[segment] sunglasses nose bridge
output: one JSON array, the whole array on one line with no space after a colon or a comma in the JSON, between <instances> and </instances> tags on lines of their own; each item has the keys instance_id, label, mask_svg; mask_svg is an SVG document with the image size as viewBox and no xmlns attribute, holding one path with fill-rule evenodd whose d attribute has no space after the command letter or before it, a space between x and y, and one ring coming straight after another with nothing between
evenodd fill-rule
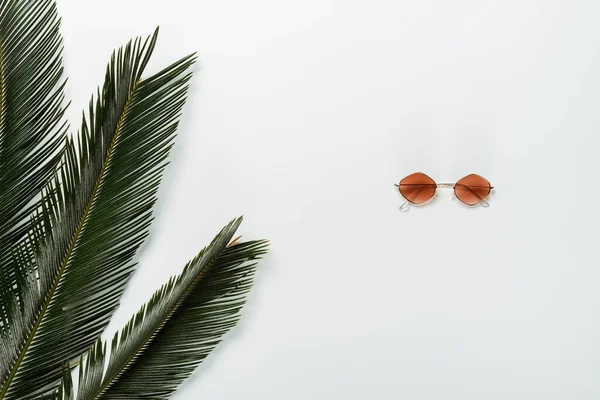
<instances>
[{"instance_id":1,"label":"sunglasses nose bridge","mask_svg":"<svg viewBox=\"0 0 600 400\"><path fill-rule=\"evenodd\" d=\"M456 185L452 183L436 183L437 187L447 187L452 188Z\"/></svg>"}]
</instances>

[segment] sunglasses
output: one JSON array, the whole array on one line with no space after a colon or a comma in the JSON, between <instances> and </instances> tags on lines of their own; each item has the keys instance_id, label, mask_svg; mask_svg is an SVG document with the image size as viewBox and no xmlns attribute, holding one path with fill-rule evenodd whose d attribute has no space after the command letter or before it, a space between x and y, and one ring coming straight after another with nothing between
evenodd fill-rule
<instances>
[{"instance_id":1,"label":"sunglasses","mask_svg":"<svg viewBox=\"0 0 600 400\"><path fill-rule=\"evenodd\" d=\"M455 183L437 183L431 178L422 172L418 172L407 176L394 186L398 187L400 193L406 200L400 207L401 211L407 210L411 204L420 205L425 203L432 199L435 194L438 187L449 187L454 189L454 195L464 204L471 207L481 204L484 208L490 205L485 200L493 188L488 180L476 174L471 174L464 177Z\"/></svg>"}]
</instances>

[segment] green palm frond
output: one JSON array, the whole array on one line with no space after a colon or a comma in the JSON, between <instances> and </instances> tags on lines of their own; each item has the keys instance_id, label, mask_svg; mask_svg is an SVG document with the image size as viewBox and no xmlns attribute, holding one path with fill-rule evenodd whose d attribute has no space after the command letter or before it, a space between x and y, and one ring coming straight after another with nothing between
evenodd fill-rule
<instances>
[{"instance_id":1,"label":"green palm frond","mask_svg":"<svg viewBox=\"0 0 600 400\"><path fill-rule=\"evenodd\" d=\"M147 234L156 194L177 127L180 112L185 102L194 56L186 57L147 79L140 79L156 44L157 32L144 41L137 39L115 53L107 69L105 82L101 92L90 103L88 120L84 117L78 141L67 139L62 165L52 183L47 188L33 219L33 227L26 238L13 249L13 257L17 284L12 297L6 295L3 300L10 316L0 330L0 399L30 399L53 389L61 378L63 362L78 356L90 346L106 326L118 302L128 278L133 270L132 258Z\"/></svg>"},{"instance_id":2,"label":"green palm frond","mask_svg":"<svg viewBox=\"0 0 600 400\"><path fill-rule=\"evenodd\" d=\"M54 2L49 0L32 1L30 0L0 1L0 291L5 294L16 281L10 260L10 248L27 233L29 217L32 210L33 199L37 197L54 171L60 158L60 150L66 128L64 120L62 69L62 38L59 32L60 23ZM0 313L3 323L8 318L5 308Z\"/></svg>"},{"instance_id":3,"label":"green palm frond","mask_svg":"<svg viewBox=\"0 0 600 400\"><path fill-rule=\"evenodd\" d=\"M230 242L242 219L233 220L179 274L163 285L121 331L115 334L110 351L100 337L116 307L135 265L132 259L148 233L157 192L186 99L194 56L190 54L149 78L141 79L156 44L158 30L150 38L133 40L114 53L107 67L104 85L92 99L76 139L65 136L62 70L62 41L55 0L0 0L0 400L52 398L69 399L74 397L70 365L78 356L81 363L77 399L168 398L220 341L222 336L235 324L252 284L257 260L267 252L267 241Z\"/></svg>"},{"instance_id":4,"label":"green palm frond","mask_svg":"<svg viewBox=\"0 0 600 400\"><path fill-rule=\"evenodd\" d=\"M253 282L256 260L266 253L268 242L263 240L238 243L230 242L242 218L233 221L222 230L209 245L187 264L182 273L160 288L120 332L116 333L112 341L110 356L107 355L107 344L98 340L88 353L87 361L81 362L77 400L142 398L167 399L182 381L186 379L220 341L222 336L238 322L240 310L245 302L245 296ZM55 393L55 399L67 400L73 398L70 373L66 373L60 393Z\"/></svg>"}]
</instances>

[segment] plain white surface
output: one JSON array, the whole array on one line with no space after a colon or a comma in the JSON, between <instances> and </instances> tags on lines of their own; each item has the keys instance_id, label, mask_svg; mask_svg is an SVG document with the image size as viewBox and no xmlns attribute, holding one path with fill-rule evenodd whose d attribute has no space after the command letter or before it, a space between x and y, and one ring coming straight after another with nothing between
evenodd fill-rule
<instances>
[{"instance_id":1,"label":"plain white surface","mask_svg":"<svg viewBox=\"0 0 600 400\"><path fill-rule=\"evenodd\" d=\"M248 238L270 237L273 249L263 264L241 323L173 398L178 399L238 399L583 400L600 398L600 275L598 259L600 112L600 4L596 1L441 1L225 0L221 1L149 0L59 0L66 49L67 95L73 102L68 114L74 127L80 123L80 111L102 79L110 51L131 37L148 34L160 23L162 32L149 72L155 71L187 53L197 50L200 57L171 165L164 179L151 236L139 255L140 266L108 331L113 334L168 276L176 273L229 219L244 213L243 235ZM438 181L453 181L473 171L487 177L496 188L488 208L467 209L443 189L432 204L403 213L393 183L415 171L424 171Z\"/></svg>"}]
</instances>

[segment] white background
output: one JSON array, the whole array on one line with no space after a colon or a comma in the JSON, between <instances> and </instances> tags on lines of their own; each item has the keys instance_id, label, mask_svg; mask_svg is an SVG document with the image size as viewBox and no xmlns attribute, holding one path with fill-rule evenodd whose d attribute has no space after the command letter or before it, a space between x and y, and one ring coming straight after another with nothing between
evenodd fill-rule
<instances>
[{"instance_id":1,"label":"white background","mask_svg":"<svg viewBox=\"0 0 600 400\"><path fill-rule=\"evenodd\" d=\"M160 23L161 34L149 73L188 53L198 50L199 60L172 160L162 186L151 236L139 254L140 266L108 331L117 330L167 277L176 273L231 217L246 215L241 231L247 238L271 238L272 251L262 264L242 321L177 394L174 399L239 399L580 400L600 398L600 273L598 261L600 106L600 4L596 1L517 1L251 0L190 1L182 0L58 0L66 46L67 95L73 102L68 114L75 130L92 91L101 83L110 51L131 37L148 34ZM473 171L487 177L496 188L488 208L465 208L444 189L430 205L399 213L400 198L392 184L414 171L423 171L439 181L454 181Z\"/></svg>"}]
</instances>

